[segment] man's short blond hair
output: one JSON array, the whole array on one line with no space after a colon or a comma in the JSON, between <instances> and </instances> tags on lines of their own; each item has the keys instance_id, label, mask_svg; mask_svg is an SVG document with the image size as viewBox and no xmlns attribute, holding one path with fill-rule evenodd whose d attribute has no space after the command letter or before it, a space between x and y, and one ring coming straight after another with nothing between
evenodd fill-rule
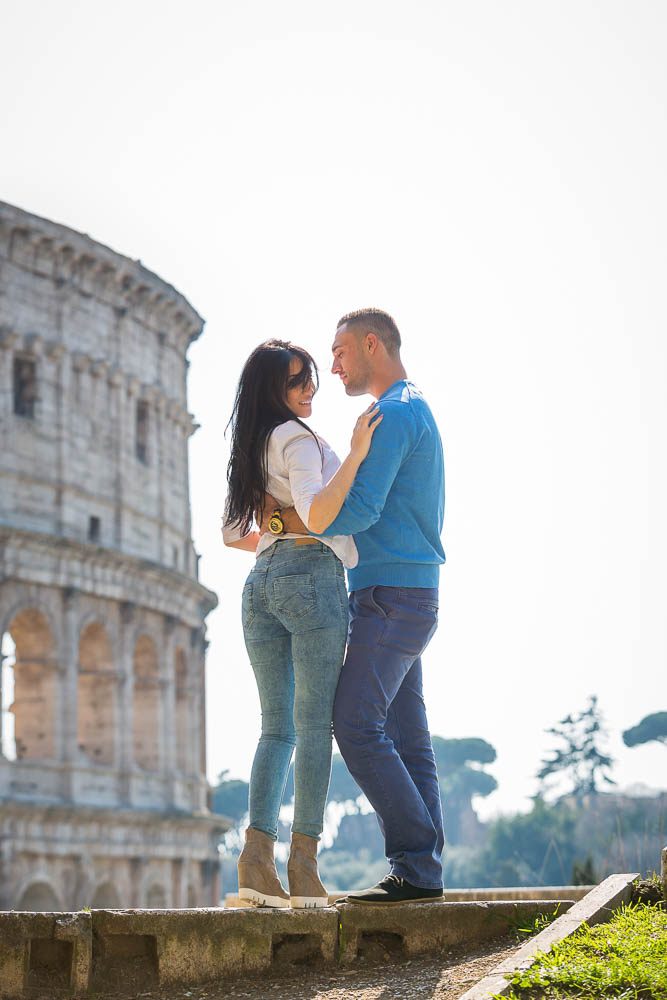
<instances>
[{"instance_id":1,"label":"man's short blond hair","mask_svg":"<svg viewBox=\"0 0 667 1000\"><path fill-rule=\"evenodd\" d=\"M342 317L338 322L337 329L344 325L359 331L373 332L381 341L390 356L395 357L399 355L401 344L401 337L397 326L391 315L384 311L376 308L368 308L351 312Z\"/></svg>"}]
</instances>

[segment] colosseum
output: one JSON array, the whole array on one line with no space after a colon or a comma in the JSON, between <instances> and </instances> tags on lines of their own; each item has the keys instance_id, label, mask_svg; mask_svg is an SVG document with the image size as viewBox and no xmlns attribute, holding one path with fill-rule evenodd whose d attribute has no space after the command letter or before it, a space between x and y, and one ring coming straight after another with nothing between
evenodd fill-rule
<instances>
[{"instance_id":1,"label":"colosseum","mask_svg":"<svg viewBox=\"0 0 667 1000\"><path fill-rule=\"evenodd\" d=\"M204 686L205 620L217 597L199 583L191 532L188 481L188 438L196 428L186 404L187 349L202 331L203 321L182 294L141 265L74 231L0 202L0 482L0 635L2 642L0 737L0 909L67 910L85 907L179 907L217 904L220 894L217 844L227 823L207 810Z\"/></svg>"}]
</instances>

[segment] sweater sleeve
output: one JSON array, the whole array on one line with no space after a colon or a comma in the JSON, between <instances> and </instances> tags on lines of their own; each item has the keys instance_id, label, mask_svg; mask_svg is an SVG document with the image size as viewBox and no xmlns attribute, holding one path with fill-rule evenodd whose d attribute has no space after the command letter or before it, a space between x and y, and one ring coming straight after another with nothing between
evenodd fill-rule
<instances>
[{"instance_id":1,"label":"sweater sleeve","mask_svg":"<svg viewBox=\"0 0 667 1000\"><path fill-rule=\"evenodd\" d=\"M369 453L360 466L352 486L339 513L323 534L332 535L357 534L366 530L378 521L395 478L412 445L412 422L403 405L387 401L379 405L384 418L374 433Z\"/></svg>"}]
</instances>

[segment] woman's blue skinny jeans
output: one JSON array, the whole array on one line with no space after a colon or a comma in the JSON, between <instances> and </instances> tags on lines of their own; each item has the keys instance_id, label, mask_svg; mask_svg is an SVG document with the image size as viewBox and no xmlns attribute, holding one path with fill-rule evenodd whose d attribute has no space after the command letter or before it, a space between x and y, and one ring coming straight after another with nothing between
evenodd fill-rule
<instances>
[{"instance_id":1,"label":"woman's blue skinny jeans","mask_svg":"<svg viewBox=\"0 0 667 1000\"><path fill-rule=\"evenodd\" d=\"M292 754L296 746L294 773L295 796L292 831L319 839L331 772L333 702L345 652L348 624L348 607L343 565L331 549L320 542L305 543L292 539L279 540L259 556L245 584L241 603L245 644L258 687L262 718L261 735L252 767L249 792L249 826L277 839L278 818Z\"/></svg>"}]
</instances>

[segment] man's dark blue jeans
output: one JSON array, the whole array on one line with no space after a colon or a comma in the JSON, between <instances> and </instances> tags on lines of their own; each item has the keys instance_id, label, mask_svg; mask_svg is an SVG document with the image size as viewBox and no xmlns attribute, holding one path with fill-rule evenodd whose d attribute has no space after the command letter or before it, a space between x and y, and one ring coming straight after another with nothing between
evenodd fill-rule
<instances>
[{"instance_id":1,"label":"man's dark blue jeans","mask_svg":"<svg viewBox=\"0 0 667 1000\"><path fill-rule=\"evenodd\" d=\"M352 592L349 597L350 621L347 653L337 690L334 711L334 730L339 749L351 773L376 811L392 873L421 888L442 888L441 854L444 843L442 814L437 773L423 699L421 655L437 628L438 589L374 586Z\"/></svg>"}]
</instances>

